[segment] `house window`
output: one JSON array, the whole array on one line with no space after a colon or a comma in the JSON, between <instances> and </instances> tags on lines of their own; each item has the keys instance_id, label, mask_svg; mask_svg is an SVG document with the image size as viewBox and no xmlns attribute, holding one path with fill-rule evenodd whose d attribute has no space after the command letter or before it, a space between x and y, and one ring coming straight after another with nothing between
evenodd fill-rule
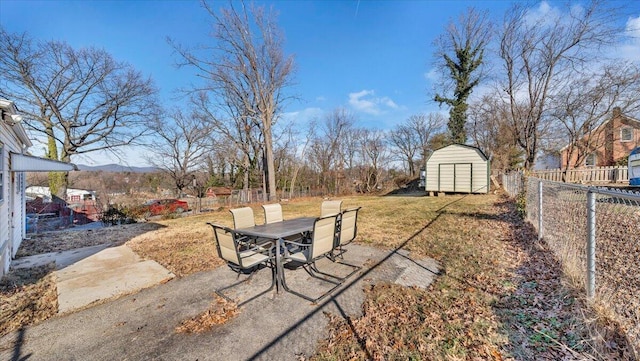
<instances>
[{"instance_id":1,"label":"house window","mask_svg":"<svg viewBox=\"0 0 640 361\"><path fill-rule=\"evenodd\" d=\"M592 167L596 165L596 154L594 153L590 153L592 154L587 155L585 159L585 166L590 167Z\"/></svg>"},{"instance_id":2,"label":"house window","mask_svg":"<svg viewBox=\"0 0 640 361\"><path fill-rule=\"evenodd\" d=\"M622 142L626 142L634 140L633 139L633 129L629 127L624 127L626 128L621 128L621 133L620 138Z\"/></svg>"}]
</instances>

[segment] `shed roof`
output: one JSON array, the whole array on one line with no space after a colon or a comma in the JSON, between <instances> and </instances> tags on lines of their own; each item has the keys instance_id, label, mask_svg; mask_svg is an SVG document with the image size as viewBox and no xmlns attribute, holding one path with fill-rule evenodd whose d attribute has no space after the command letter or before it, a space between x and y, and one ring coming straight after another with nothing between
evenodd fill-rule
<instances>
[{"instance_id":1,"label":"shed roof","mask_svg":"<svg viewBox=\"0 0 640 361\"><path fill-rule=\"evenodd\" d=\"M467 148L474 151L478 153L484 161L488 161L488 158L480 148L468 145L462 144L452 144L443 147L436 150L431 154L427 160L427 161L437 152L445 151L447 148L454 147L460 147Z\"/></svg>"}]
</instances>

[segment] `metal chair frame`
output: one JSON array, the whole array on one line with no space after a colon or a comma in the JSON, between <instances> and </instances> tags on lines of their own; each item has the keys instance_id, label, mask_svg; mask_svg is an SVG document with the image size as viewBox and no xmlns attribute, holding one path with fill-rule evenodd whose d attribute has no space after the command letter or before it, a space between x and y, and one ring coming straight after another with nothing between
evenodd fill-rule
<instances>
[{"instance_id":1,"label":"metal chair frame","mask_svg":"<svg viewBox=\"0 0 640 361\"><path fill-rule=\"evenodd\" d=\"M310 242L308 243L284 240L285 248L284 259L298 263L302 263L302 267L311 277L333 284L333 287L318 297L314 298L289 288L287 284L284 269L281 270L281 280L283 288L287 291L312 302L314 304L329 295L343 283L345 279L352 275L355 271L345 277L341 277L320 271L314 263L318 260L328 256L333 250L335 245L335 232L338 215L331 215L315 219L313 231L310 236ZM291 254L287 246L293 246L298 248L297 252ZM300 253L304 256L304 260L292 256ZM321 276L327 276L333 279L329 279ZM328 249L326 243L329 242Z\"/></svg>"},{"instance_id":2,"label":"metal chair frame","mask_svg":"<svg viewBox=\"0 0 640 361\"><path fill-rule=\"evenodd\" d=\"M250 281L256 272L264 265L271 269L272 277L272 281L269 288L239 303L238 307L272 290L277 283L276 281L275 256L273 251L275 246L267 248L246 242L237 237L237 233L233 230L227 227L212 223L206 222L213 228L214 238L216 241L216 249L220 258L226 261L232 270L237 273L237 280L243 272L249 270L251 271L248 277L243 280L215 290L216 294L230 302L237 302L223 293L224 291ZM268 257L267 258L247 264L244 261L258 254ZM233 245L229 244L229 239L222 239L221 234L227 235L228 234Z\"/></svg>"}]
</instances>

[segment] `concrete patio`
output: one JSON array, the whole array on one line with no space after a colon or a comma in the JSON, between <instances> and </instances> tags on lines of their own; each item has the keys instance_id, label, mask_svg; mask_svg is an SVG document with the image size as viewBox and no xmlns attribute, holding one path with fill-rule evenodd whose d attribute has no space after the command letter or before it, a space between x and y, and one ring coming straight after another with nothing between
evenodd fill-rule
<instances>
[{"instance_id":1,"label":"concrete patio","mask_svg":"<svg viewBox=\"0 0 640 361\"><path fill-rule=\"evenodd\" d=\"M193 334L176 333L176 328L182 322L202 313L215 301L214 289L236 282L236 274L226 267L173 280L115 300L56 317L42 323L8 335L0 339L0 359L15 360L72 360L76 359L109 360L294 360L301 355L313 355L319 341L327 337L328 313L343 317L360 315L366 285L382 282L395 282L406 286L427 287L438 272L436 263L430 259L413 260L405 250L386 251L366 246L350 245L344 261L366 266L318 306L289 293L273 291L242 306L239 315L224 324L205 332ZM309 276L300 269L285 271L290 288L317 296L330 286ZM227 294L240 302L267 288L270 282L270 271L261 269L251 281L233 289ZM340 274L350 269L324 260L318 264L321 269Z\"/></svg>"}]
</instances>

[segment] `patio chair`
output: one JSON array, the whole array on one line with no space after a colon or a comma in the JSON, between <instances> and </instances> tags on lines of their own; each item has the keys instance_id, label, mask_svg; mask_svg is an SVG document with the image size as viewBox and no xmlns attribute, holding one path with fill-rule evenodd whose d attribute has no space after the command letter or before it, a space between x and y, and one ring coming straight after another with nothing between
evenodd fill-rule
<instances>
[{"instance_id":1,"label":"patio chair","mask_svg":"<svg viewBox=\"0 0 640 361\"><path fill-rule=\"evenodd\" d=\"M357 218L358 212L361 207L357 207L348 209L342 212L338 222L339 222L339 229L337 230L336 245L335 249L338 251L337 256L342 256L343 253L347 251L342 248L342 247L352 242L356 238L357 234Z\"/></svg>"},{"instance_id":2,"label":"patio chair","mask_svg":"<svg viewBox=\"0 0 640 361\"><path fill-rule=\"evenodd\" d=\"M310 238L310 242L306 243L284 240L285 250L283 257L283 261L291 261L302 264L302 268L311 276L334 285L331 289L316 298L304 294L290 289L286 283L286 279L284 269L281 273L281 279L282 285L285 290L305 299L315 303L327 296L342 284L343 278L319 271L314 263L318 260L325 257L331 253L334 248L335 241L337 215L330 215L332 216L323 217L316 219ZM319 275L328 276L335 279L328 279Z\"/></svg>"},{"instance_id":3,"label":"patio chair","mask_svg":"<svg viewBox=\"0 0 640 361\"><path fill-rule=\"evenodd\" d=\"M238 303L239 306L252 300L272 290L276 282L276 274L273 247L268 249L243 242L232 229L219 225L207 222L213 229L217 252L219 257L227 262L231 269L238 274L237 279L243 273L250 272L248 277L241 281L215 290L216 294L231 302L236 302L222 292L246 282L250 281L253 276L262 266L266 266L270 268L272 273L272 279L269 288L242 302Z\"/></svg>"},{"instance_id":4,"label":"patio chair","mask_svg":"<svg viewBox=\"0 0 640 361\"><path fill-rule=\"evenodd\" d=\"M341 212L341 208L342 200L326 200L322 202L321 207L321 217L325 217L331 215L337 215Z\"/></svg>"},{"instance_id":5,"label":"patio chair","mask_svg":"<svg viewBox=\"0 0 640 361\"><path fill-rule=\"evenodd\" d=\"M281 204L277 203L275 204L268 204L262 205L264 210L265 218L265 224L280 222L284 220L282 212L282 208ZM307 238L309 232L305 232L298 235L290 236L284 239L291 240L303 240Z\"/></svg>"},{"instance_id":6,"label":"patio chair","mask_svg":"<svg viewBox=\"0 0 640 361\"><path fill-rule=\"evenodd\" d=\"M262 205L264 210L265 220L265 224L268 224L278 222L283 222L282 206L278 203L273 204L266 204Z\"/></svg>"},{"instance_id":7,"label":"patio chair","mask_svg":"<svg viewBox=\"0 0 640 361\"><path fill-rule=\"evenodd\" d=\"M256 226L253 209L249 207L240 207L242 208L229 209L232 214L234 223L234 229L247 228ZM270 240L259 239L255 237L241 236L241 240L251 245L258 245L264 246L265 243L269 243Z\"/></svg>"},{"instance_id":8,"label":"patio chair","mask_svg":"<svg viewBox=\"0 0 640 361\"><path fill-rule=\"evenodd\" d=\"M321 217L324 217L332 215L338 215L336 226L336 240L340 229L340 217L342 200L324 200L321 205Z\"/></svg>"},{"instance_id":9,"label":"patio chair","mask_svg":"<svg viewBox=\"0 0 640 361\"><path fill-rule=\"evenodd\" d=\"M353 272L340 279L346 279L363 267L345 262L343 254L347 251L342 247L352 242L357 237L357 214L361 207L356 208L351 208L343 211L337 219L335 243L332 252L327 257L332 261L353 268ZM337 260L339 256L341 260Z\"/></svg>"},{"instance_id":10,"label":"patio chair","mask_svg":"<svg viewBox=\"0 0 640 361\"><path fill-rule=\"evenodd\" d=\"M234 223L234 228L238 229L241 228L247 228L255 226L255 220L254 216L253 209L249 207L243 207L241 208L229 209L232 214Z\"/></svg>"}]
</instances>

